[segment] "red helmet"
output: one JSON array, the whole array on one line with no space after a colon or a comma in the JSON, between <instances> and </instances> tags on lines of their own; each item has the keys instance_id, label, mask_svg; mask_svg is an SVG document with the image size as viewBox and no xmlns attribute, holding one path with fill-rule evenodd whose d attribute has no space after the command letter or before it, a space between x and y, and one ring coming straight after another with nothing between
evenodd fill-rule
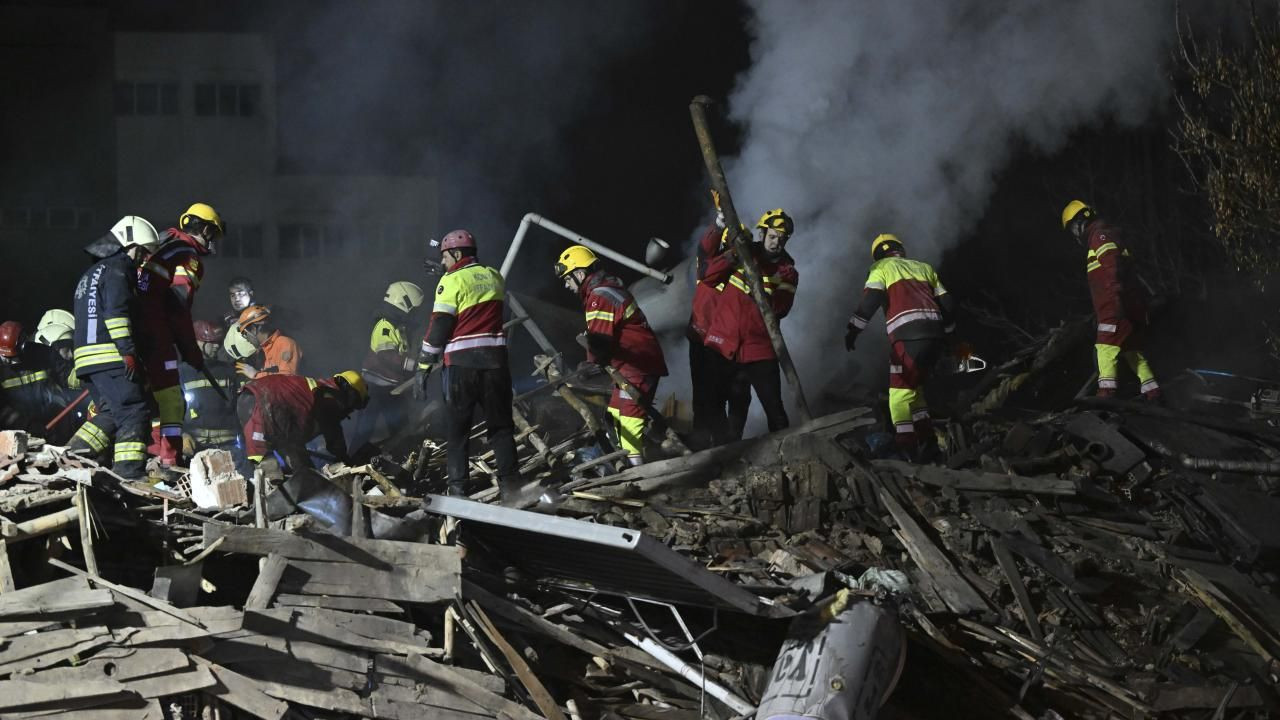
<instances>
[{"instance_id":1,"label":"red helmet","mask_svg":"<svg viewBox=\"0 0 1280 720\"><path fill-rule=\"evenodd\" d=\"M21 343L23 332L23 328L20 322L13 321L7 321L0 324L0 356L10 358L17 357L21 349Z\"/></svg>"},{"instance_id":2,"label":"red helmet","mask_svg":"<svg viewBox=\"0 0 1280 720\"><path fill-rule=\"evenodd\" d=\"M196 320L193 324L194 333L198 341L210 343L218 343L222 342L226 332L225 328L220 325L204 320Z\"/></svg>"},{"instance_id":3,"label":"red helmet","mask_svg":"<svg viewBox=\"0 0 1280 720\"><path fill-rule=\"evenodd\" d=\"M460 229L451 232L446 235L441 242L440 246L441 252L453 249L464 248L476 249L476 244L474 238L470 232L466 230Z\"/></svg>"}]
</instances>

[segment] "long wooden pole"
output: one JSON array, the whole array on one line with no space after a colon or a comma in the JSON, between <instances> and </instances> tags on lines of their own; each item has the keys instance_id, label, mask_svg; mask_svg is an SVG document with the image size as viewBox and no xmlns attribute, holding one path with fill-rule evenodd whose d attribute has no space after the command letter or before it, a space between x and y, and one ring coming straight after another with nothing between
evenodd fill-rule
<instances>
[{"instance_id":1,"label":"long wooden pole","mask_svg":"<svg viewBox=\"0 0 1280 720\"><path fill-rule=\"evenodd\" d=\"M706 167L713 187L720 197L720 208L724 215L727 227L754 301L761 314L772 345L784 375L794 391L796 406L802 421L809 421L811 416L801 384L771 305L765 293L759 271L751 254L749 238L741 231L741 223L734 207L725 176L709 130L706 115L706 107L712 102L710 98L701 95L694 98L690 106L692 120Z\"/></svg>"}]
</instances>

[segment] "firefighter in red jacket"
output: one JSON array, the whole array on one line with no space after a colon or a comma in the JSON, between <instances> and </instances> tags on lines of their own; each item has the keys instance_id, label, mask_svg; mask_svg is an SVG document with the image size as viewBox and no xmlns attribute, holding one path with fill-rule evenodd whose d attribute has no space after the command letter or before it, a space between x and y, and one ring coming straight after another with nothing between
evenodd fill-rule
<instances>
[{"instance_id":1,"label":"firefighter in red jacket","mask_svg":"<svg viewBox=\"0 0 1280 720\"><path fill-rule=\"evenodd\" d=\"M251 462L258 463L273 450L281 451L293 470L311 466L305 444L317 436L323 436L328 452L341 462L351 463L341 424L350 413L365 406L368 400L368 388L359 372L348 370L329 378L317 379L294 375L263 375L245 384L237 400L237 415L242 424L246 455Z\"/></svg>"},{"instance_id":2,"label":"firefighter in red jacket","mask_svg":"<svg viewBox=\"0 0 1280 720\"><path fill-rule=\"evenodd\" d=\"M718 404L713 369L717 362L711 357L717 353L705 344L707 331L721 291L704 280L709 260L725 251L728 241L723 213L719 210L718 196L713 189L712 194L717 210L715 222L709 226L698 243L694 264L694 293L690 317L686 331L690 372L691 402L693 414L694 438L693 443L700 447L706 447L724 440L727 435L727 424L723 399ZM749 387L747 401L749 405Z\"/></svg>"},{"instance_id":3,"label":"firefighter in red jacket","mask_svg":"<svg viewBox=\"0 0 1280 720\"><path fill-rule=\"evenodd\" d=\"M182 465L182 430L186 407L180 383L178 364L179 358L199 372L205 365L194 334L191 310L204 270L202 258L212 252L214 241L224 233L224 223L213 208L203 203L195 203L179 218L179 228L170 228L160 236L160 246L139 270L138 287L142 323L145 330L139 333L140 351L147 379L158 407L160 423L160 461L167 466Z\"/></svg>"},{"instance_id":4,"label":"firefighter in red jacket","mask_svg":"<svg viewBox=\"0 0 1280 720\"><path fill-rule=\"evenodd\" d=\"M519 489L519 469L514 439L513 396L503 320L505 297L503 277L495 270L478 263L476 241L470 232L456 229L440 240L441 263L445 271L438 284L427 332L419 353L419 379L414 388L415 398L425 398L428 378L435 364L444 363L444 394L448 415L447 481L449 494L462 496L469 473L469 444L475 408L481 409L490 446L494 449L500 492L505 495Z\"/></svg>"},{"instance_id":5,"label":"firefighter in red jacket","mask_svg":"<svg viewBox=\"0 0 1280 720\"><path fill-rule=\"evenodd\" d=\"M749 286L732 245L725 239L708 262L702 281L718 290L705 340L706 346L715 351L711 356L712 376L715 380L717 408L728 404L728 428L726 440L741 439L750 403L734 399L743 397L748 383L763 408L770 432L786 428L789 424L783 401L779 363L762 316L751 295ZM779 321L791 311L798 284L798 275L794 260L784 249L794 231L794 222L781 208L763 213L758 223L759 239L752 244L751 252L773 311Z\"/></svg>"},{"instance_id":6,"label":"firefighter in red jacket","mask_svg":"<svg viewBox=\"0 0 1280 720\"><path fill-rule=\"evenodd\" d=\"M569 290L578 294L585 312L588 362L613 367L643 396L637 399L615 384L608 408L621 448L627 451L629 464L641 465L644 434L648 424L647 406L652 406L659 379L668 373L661 347L644 314L620 280L604 270L593 252L587 247L576 245L564 250L555 266L555 272Z\"/></svg>"},{"instance_id":7,"label":"firefighter in red jacket","mask_svg":"<svg viewBox=\"0 0 1280 720\"><path fill-rule=\"evenodd\" d=\"M1122 357L1138 377L1143 398L1158 402L1161 398L1161 390L1149 363L1141 351L1147 325L1147 298L1145 290L1134 275L1129 251L1121 239L1118 228L1110 225L1089 206L1079 200L1073 200L1064 208L1061 218L1063 227L1079 242L1087 247L1086 264L1088 283L1097 321L1095 345L1098 371L1097 397L1114 397L1117 391L1118 361Z\"/></svg>"},{"instance_id":8,"label":"firefighter in red jacket","mask_svg":"<svg viewBox=\"0 0 1280 720\"><path fill-rule=\"evenodd\" d=\"M873 260L859 306L848 323L845 345L848 352L854 349L857 337L877 311L883 307L890 344L889 410L899 448L914 458L919 451L921 439L931 447L936 443L929 413L922 391L932 369L942 355L945 336L954 329L954 304L933 268L925 262L907 258L903 244L894 234L880 234L872 243Z\"/></svg>"}]
</instances>

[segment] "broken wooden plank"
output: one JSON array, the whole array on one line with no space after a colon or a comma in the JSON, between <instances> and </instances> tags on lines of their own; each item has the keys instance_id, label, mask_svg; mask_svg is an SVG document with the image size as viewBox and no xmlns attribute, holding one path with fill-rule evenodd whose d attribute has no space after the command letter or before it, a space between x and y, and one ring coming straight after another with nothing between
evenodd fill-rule
<instances>
[{"instance_id":1,"label":"broken wooden plank","mask_svg":"<svg viewBox=\"0 0 1280 720\"><path fill-rule=\"evenodd\" d=\"M59 667L46 670L30 675L28 679L38 682L70 684L108 679L119 682L127 681L145 677L169 674L191 669L192 663L186 652L172 648L107 647L98 651L91 657L81 659L80 663L72 667Z\"/></svg>"},{"instance_id":2,"label":"broken wooden plank","mask_svg":"<svg viewBox=\"0 0 1280 720\"><path fill-rule=\"evenodd\" d=\"M96 575L91 574L67 564L55 558L49 558L49 564L77 575L88 578L93 583L136 601L154 608L198 627L204 627L201 623L188 613L170 604L152 597L140 590L107 581Z\"/></svg>"},{"instance_id":3,"label":"broken wooden plank","mask_svg":"<svg viewBox=\"0 0 1280 720\"><path fill-rule=\"evenodd\" d=\"M15 586L13 578L12 571L8 557L7 542L4 538L0 538L0 594L10 593L15 590Z\"/></svg>"},{"instance_id":4,"label":"broken wooden plank","mask_svg":"<svg viewBox=\"0 0 1280 720\"><path fill-rule=\"evenodd\" d=\"M244 605L244 610L257 610L266 609L270 604L271 600L277 589L281 577L288 563L285 557L276 553L270 553L260 569L257 578Z\"/></svg>"},{"instance_id":5,"label":"broken wooden plank","mask_svg":"<svg viewBox=\"0 0 1280 720\"><path fill-rule=\"evenodd\" d=\"M475 600L495 614L515 624L537 632L556 641L579 650L593 657L609 658L612 653L610 649L570 631L542 617L491 593L472 582L463 580L464 597Z\"/></svg>"},{"instance_id":6,"label":"broken wooden plank","mask_svg":"<svg viewBox=\"0 0 1280 720\"><path fill-rule=\"evenodd\" d=\"M1001 540L993 537L990 542L993 553L1002 571L1008 580L1032 639L1038 643L1044 643L1044 638L1037 613L1031 601L1011 553Z\"/></svg>"},{"instance_id":7,"label":"broken wooden plank","mask_svg":"<svg viewBox=\"0 0 1280 720\"><path fill-rule=\"evenodd\" d=\"M108 679L73 684L47 683L28 678L0 680L0 710L6 711L5 716L11 711L68 710L128 697L132 695L120 683Z\"/></svg>"},{"instance_id":8,"label":"broken wooden plank","mask_svg":"<svg viewBox=\"0 0 1280 720\"><path fill-rule=\"evenodd\" d=\"M321 533L297 534L288 531L210 523L205 523L202 540L206 547L221 538L227 538L219 548L225 552L236 552L266 556L274 552L291 560L321 561L354 563L380 569L390 569L390 566L403 565L419 567L436 566L446 569L453 567L459 554L458 547L399 541L342 537Z\"/></svg>"},{"instance_id":9,"label":"broken wooden plank","mask_svg":"<svg viewBox=\"0 0 1280 720\"><path fill-rule=\"evenodd\" d=\"M390 601L370 598L279 593L275 596L274 607L309 607L361 612L404 615L404 608Z\"/></svg>"},{"instance_id":10,"label":"broken wooden plank","mask_svg":"<svg viewBox=\"0 0 1280 720\"><path fill-rule=\"evenodd\" d=\"M901 531L900 536L914 562L933 579L936 590L948 607L958 614L965 614L990 610L988 603L964 578L956 569L951 561L932 541L920 526L877 477L879 499L892 516Z\"/></svg>"},{"instance_id":11,"label":"broken wooden plank","mask_svg":"<svg viewBox=\"0 0 1280 720\"><path fill-rule=\"evenodd\" d=\"M426 641L412 633L392 635L375 629L371 623L380 620L399 623L385 618L361 617L338 611L308 609L279 608L269 610L245 612L244 630L292 639L397 654L442 655L443 651L429 646ZM358 632L352 628L365 631Z\"/></svg>"},{"instance_id":12,"label":"broken wooden plank","mask_svg":"<svg viewBox=\"0 0 1280 720\"><path fill-rule=\"evenodd\" d=\"M8 674L21 670L34 670L53 666L72 657L114 642L112 632L105 627L98 626L89 628L57 630L9 638L0 650L0 675Z\"/></svg>"},{"instance_id":13,"label":"broken wooden plank","mask_svg":"<svg viewBox=\"0 0 1280 720\"><path fill-rule=\"evenodd\" d=\"M91 590L84 578L66 578L10 592L0 593L0 618L10 619L19 618L34 618L61 613L74 613L109 607L115 603L109 590Z\"/></svg>"},{"instance_id":14,"label":"broken wooden plank","mask_svg":"<svg viewBox=\"0 0 1280 720\"><path fill-rule=\"evenodd\" d=\"M272 697L263 692L257 681L197 656L193 656L192 660L209 670L217 681L215 685L205 690L205 694L215 697L219 700L263 720L281 720L288 711L288 704Z\"/></svg>"},{"instance_id":15,"label":"broken wooden plank","mask_svg":"<svg viewBox=\"0 0 1280 720\"><path fill-rule=\"evenodd\" d=\"M426 603L448 602L457 595L460 579L460 561L454 546L448 546L452 553L442 553L439 557L442 562L418 566L400 565L384 570L347 562L291 561L280 580L280 588L295 593L320 595L361 596L386 600Z\"/></svg>"},{"instance_id":16,"label":"broken wooden plank","mask_svg":"<svg viewBox=\"0 0 1280 720\"><path fill-rule=\"evenodd\" d=\"M1072 496L1078 492L1074 481L1051 476L1031 477L1003 474L978 470L957 470L941 466L921 465L895 460L874 460L873 466L887 468L931 486L978 492Z\"/></svg>"},{"instance_id":17,"label":"broken wooden plank","mask_svg":"<svg viewBox=\"0 0 1280 720\"><path fill-rule=\"evenodd\" d=\"M485 634L498 648L518 677L543 715L550 720L567 720L553 698L522 656L497 629L481 608L472 600L468 605L470 611L474 614L481 629Z\"/></svg>"}]
</instances>

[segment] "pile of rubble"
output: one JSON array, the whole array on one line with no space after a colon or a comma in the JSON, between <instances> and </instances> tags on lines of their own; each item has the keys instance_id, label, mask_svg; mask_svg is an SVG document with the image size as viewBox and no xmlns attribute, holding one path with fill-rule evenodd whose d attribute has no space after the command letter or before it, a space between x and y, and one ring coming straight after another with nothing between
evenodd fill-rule
<instances>
[{"instance_id":1,"label":"pile of rubble","mask_svg":"<svg viewBox=\"0 0 1280 720\"><path fill-rule=\"evenodd\" d=\"M602 475L607 462L584 457L596 408L553 372L538 397L558 399L555 412L523 401L519 418L525 474L538 479L519 508L496 505L494 488L467 499L417 494L439 474L440 448L427 441L399 463L382 456L368 465L241 478L226 454L203 452L176 487L126 482L88 460L15 432L0 433L0 716L108 718L458 717L641 718L821 717L1265 717L1279 708L1280 607L1272 565L1280 552L1274 479L1280 476L1280 434L1265 422L1214 417L1137 404L1080 400L1059 411L998 410L1011 396L1027 390L1061 344L1052 338L993 374L974 394L974 414L948 423L946 462L928 466L872 457L877 422L868 408L850 409L774 434ZM476 474L490 470L480 454Z\"/></svg>"}]
</instances>

